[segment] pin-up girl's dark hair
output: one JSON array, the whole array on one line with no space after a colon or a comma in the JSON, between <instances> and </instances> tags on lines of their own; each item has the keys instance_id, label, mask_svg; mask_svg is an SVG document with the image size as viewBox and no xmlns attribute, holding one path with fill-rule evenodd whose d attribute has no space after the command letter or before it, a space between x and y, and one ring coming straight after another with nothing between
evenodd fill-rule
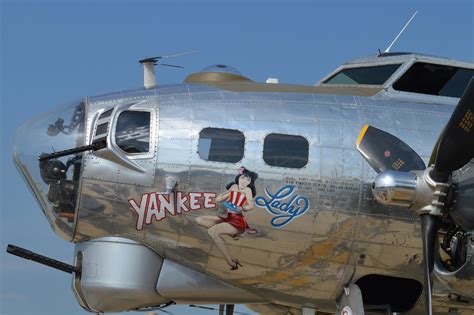
<instances>
[{"instance_id":1,"label":"pin-up girl's dark hair","mask_svg":"<svg viewBox=\"0 0 474 315\"><path fill-rule=\"evenodd\" d=\"M242 166L239 170L240 172L235 178L234 182L229 183L226 187L227 191L231 186L235 184L238 184L238 181L241 176L245 176L250 178L250 182L248 186L248 188L250 188L252 192L252 196L255 197L256 195L255 181L258 179L258 174L249 170Z\"/></svg>"}]
</instances>

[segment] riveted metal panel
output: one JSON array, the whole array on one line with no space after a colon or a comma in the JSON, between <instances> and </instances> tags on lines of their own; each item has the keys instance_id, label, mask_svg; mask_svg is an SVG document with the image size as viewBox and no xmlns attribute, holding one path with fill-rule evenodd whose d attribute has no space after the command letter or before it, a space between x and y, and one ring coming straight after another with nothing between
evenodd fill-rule
<instances>
[{"instance_id":1,"label":"riveted metal panel","mask_svg":"<svg viewBox=\"0 0 474 315\"><path fill-rule=\"evenodd\" d=\"M314 109L314 104L311 102L306 103L294 102L285 102L284 107L284 115L282 118L282 120L290 122L296 125L299 123L305 123L309 124L313 123L313 124L317 122L318 113Z\"/></svg>"},{"instance_id":2,"label":"riveted metal panel","mask_svg":"<svg viewBox=\"0 0 474 315\"><path fill-rule=\"evenodd\" d=\"M100 150L96 152L90 152L85 155L84 164L83 177L91 179L151 187L154 182L155 169L157 155L156 148L156 143L158 136L158 122L157 99L152 95L145 99L138 98L143 96L143 92L139 92L137 96L124 97L114 103L106 102L92 104L91 107L98 112L95 116L93 111L88 117L96 117L87 119L90 130L89 138L95 128L98 115L104 111L98 108L104 107L102 103L107 105L106 109L115 107L109 127L109 133L107 139L108 144L106 149ZM119 115L126 110L146 111L151 113L150 118L150 134L149 151L142 153L127 153L120 149L115 142L115 129Z\"/></svg>"},{"instance_id":3,"label":"riveted metal panel","mask_svg":"<svg viewBox=\"0 0 474 315\"><path fill-rule=\"evenodd\" d=\"M225 114L224 107L220 106L220 103L214 101L200 101L194 102L192 106L193 116L194 120L217 121L221 121L225 120ZM210 107L213 110L209 110Z\"/></svg>"},{"instance_id":4,"label":"riveted metal panel","mask_svg":"<svg viewBox=\"0 0 474 315\"><path fill-rule=\"evenodd\" d=\"M79 225L81 232L92 230L96 236L107 231L140 239L149 247L183 265L218 279L224 279L250 291L261 292L273 297L277 296L289 303L308 303L315 300L333 301L341 291L345 282L354 274L358 277L369 272L384 274L403 274L409 277L417 275L416 255L419 251L419 225L415 216L409 211L382 206L373 199L370 185L376 174L355 149L357 137L364 123L373 123L403 139L423 155L427 154L443 123L450 114L449 105L408 104L379 96L367 97L340 96L325 94L298 93L230 92L203 85L189 85L161 87L154 91L158 96L160 111L156 161L152 187L121 183L114 178L115 189L121 193L114 196L93 196L92 178L85 182L90 190L84 201L86 222ZM192 211L153 222L140 231L135 228L137 217L126 201L129 197L139 202L142 194L153 192L162 193L166 191L167 178L175 178L178 184L175 190L184 192L209 191L219 194L226 191L226 185L234 181L240 165L258 173L259 177L256 183L257 196L267 197L266 192L274 193L286 185L294 185L294 194L306 196L310 205L306 213L285 226L275 227L271 225L274 215L259 206L244 214L250 226L257 231L257 235L243 235L238 241L225 236L226 247L245 267L232 272L204 228L196 224L196 218L205 215L217 215L219 209ZM201 159L198 153L199 133L207 127L238 130L246 136L243 160L234 163L213 162ZM304 136L309 144L309 162L303 169L291 169L267 165L262 157L265 136L272 133ZM400 257L391 261L389 256L400 252ZM92 197L101 203L101 207L91 202ZM103 210L113 206L113 215ZM392 254L382 248L389 244ZM403 250L397 250L397 244L403 244ZM96 219L100 224L92 224Z\"/></svg>"},{"instance_id":5,"label":"riveted metal panel","mask_svg":"<svg viewBox=\"0 0 474 315\"><path fill-rule=\"evenodd\" d=\"M241 122L241 124L245 124L255 120L256 118L255 114L257 109L254 103L241 101L240 102L228 101L224 101L226 102L221 102L220 106L224 108L225 117L231 117L233 120Z\"/></svg>"},{"instance_id":6,"label":"riveted metal panel","mask_svg":"<svg viewBox=\"0 0 474 315\"><path fill-rule=\"evenodd\" d=\"M162 266L160 275L157 284L157 292L164 297L168 297L173 300L182 303L204 302L209 303L256 303L265 301L260 297L217 280L191 269L184 267L169 260L165 259Z\"/></svg>"},{"instance_id":7,"label":"riveted metal panel","mask_svg":"<svg viewBox=\"0 0 474 315\"><path fill-rule=\"evenodd\" d=\"M164 97L160 95L158 101L160 105L160 121L167 121L169 120L174 121L178 120L183 121L193 121L191 102L179 102L167 101Z\"/></svg>"}]
</instances>

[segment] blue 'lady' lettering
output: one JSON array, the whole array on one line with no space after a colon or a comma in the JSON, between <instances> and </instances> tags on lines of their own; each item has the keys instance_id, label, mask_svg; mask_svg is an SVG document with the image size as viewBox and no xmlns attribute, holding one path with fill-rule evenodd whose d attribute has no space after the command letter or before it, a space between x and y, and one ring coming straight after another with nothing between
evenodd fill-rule
<instances>
[{"instance_id":1,"label":"blue 'lady' lettering","mask_svg":"<svg viewBox=\"0 0 474 315\"><path fill-rule=\"evenodd\" d=\"M255 199L255 203L258 207L266 209L270 214L274 216L270 222L273 227L280 228L286 225L296 218L304 214L309 208L309 199L302 195L294 194L295 190L295 186L291 185L286 185L272 195L265 187L265 191L267 198L260 196Z\"/></svg>"}]
</instances>

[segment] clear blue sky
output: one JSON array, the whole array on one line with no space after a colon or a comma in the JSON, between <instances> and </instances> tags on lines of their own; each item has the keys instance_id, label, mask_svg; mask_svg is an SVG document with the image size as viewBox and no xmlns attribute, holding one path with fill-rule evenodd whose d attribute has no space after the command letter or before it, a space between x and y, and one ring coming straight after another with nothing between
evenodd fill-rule
<instances>
[{"instance_id":1,"label":"clear blue sky","mask_svg":"<svg viewBox=\"0 0 474 315\"><path fill-rule=\"evenodd\" d=\"M279 78L280 82L312 84L343 62L358 57L376 53L378 48L385 49L414 11L420 13L392 50L420 52L474 62L474 9L472 0L428 1L337 1L130 1L16 1L0 0L1 22L1 104L0 197L1 203L0 314L85 314L76 303L70 288L70 277L66 274L5 254L6 244L12 243L67 262L72 261L73 245L56 237L13 165L11 155L13 133L22 122L55 106L100 93L142 87L142 69L137 62L140 58L198 49L200 53L175 59L173 63L185 66L184 70L162 68L157 71L159 83L180 83L186 75L212 64L221 63L232 65L254 80L262 81L270 76ZM191 314L193 310L185 306L169 309L176 314Z\"/></svg>"}]
</instances>

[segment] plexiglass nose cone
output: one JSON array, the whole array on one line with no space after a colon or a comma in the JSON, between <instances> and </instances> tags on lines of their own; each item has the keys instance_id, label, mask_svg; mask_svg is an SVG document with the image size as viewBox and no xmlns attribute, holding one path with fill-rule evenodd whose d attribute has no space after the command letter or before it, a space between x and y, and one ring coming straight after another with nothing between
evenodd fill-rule
<instances>
[{"instance_id":1,"label":"plexiglass nose cone","mask_svg":"<svg viewBox=\"0 0 474 315\"><path fill-rule=\"evenodd\" d=\"M84 103L77 102L71 105L58 108L47 113L33 118L21 125L16 131L13 150L13 159L17 168L28 186L34 195L54 231L64 239L72 240L76 214L76 205L82 161L82 154L71 155L39 162L38 158L43 155L84 145L84 139L85 108Z\"/></svg>"}]
</instances>

